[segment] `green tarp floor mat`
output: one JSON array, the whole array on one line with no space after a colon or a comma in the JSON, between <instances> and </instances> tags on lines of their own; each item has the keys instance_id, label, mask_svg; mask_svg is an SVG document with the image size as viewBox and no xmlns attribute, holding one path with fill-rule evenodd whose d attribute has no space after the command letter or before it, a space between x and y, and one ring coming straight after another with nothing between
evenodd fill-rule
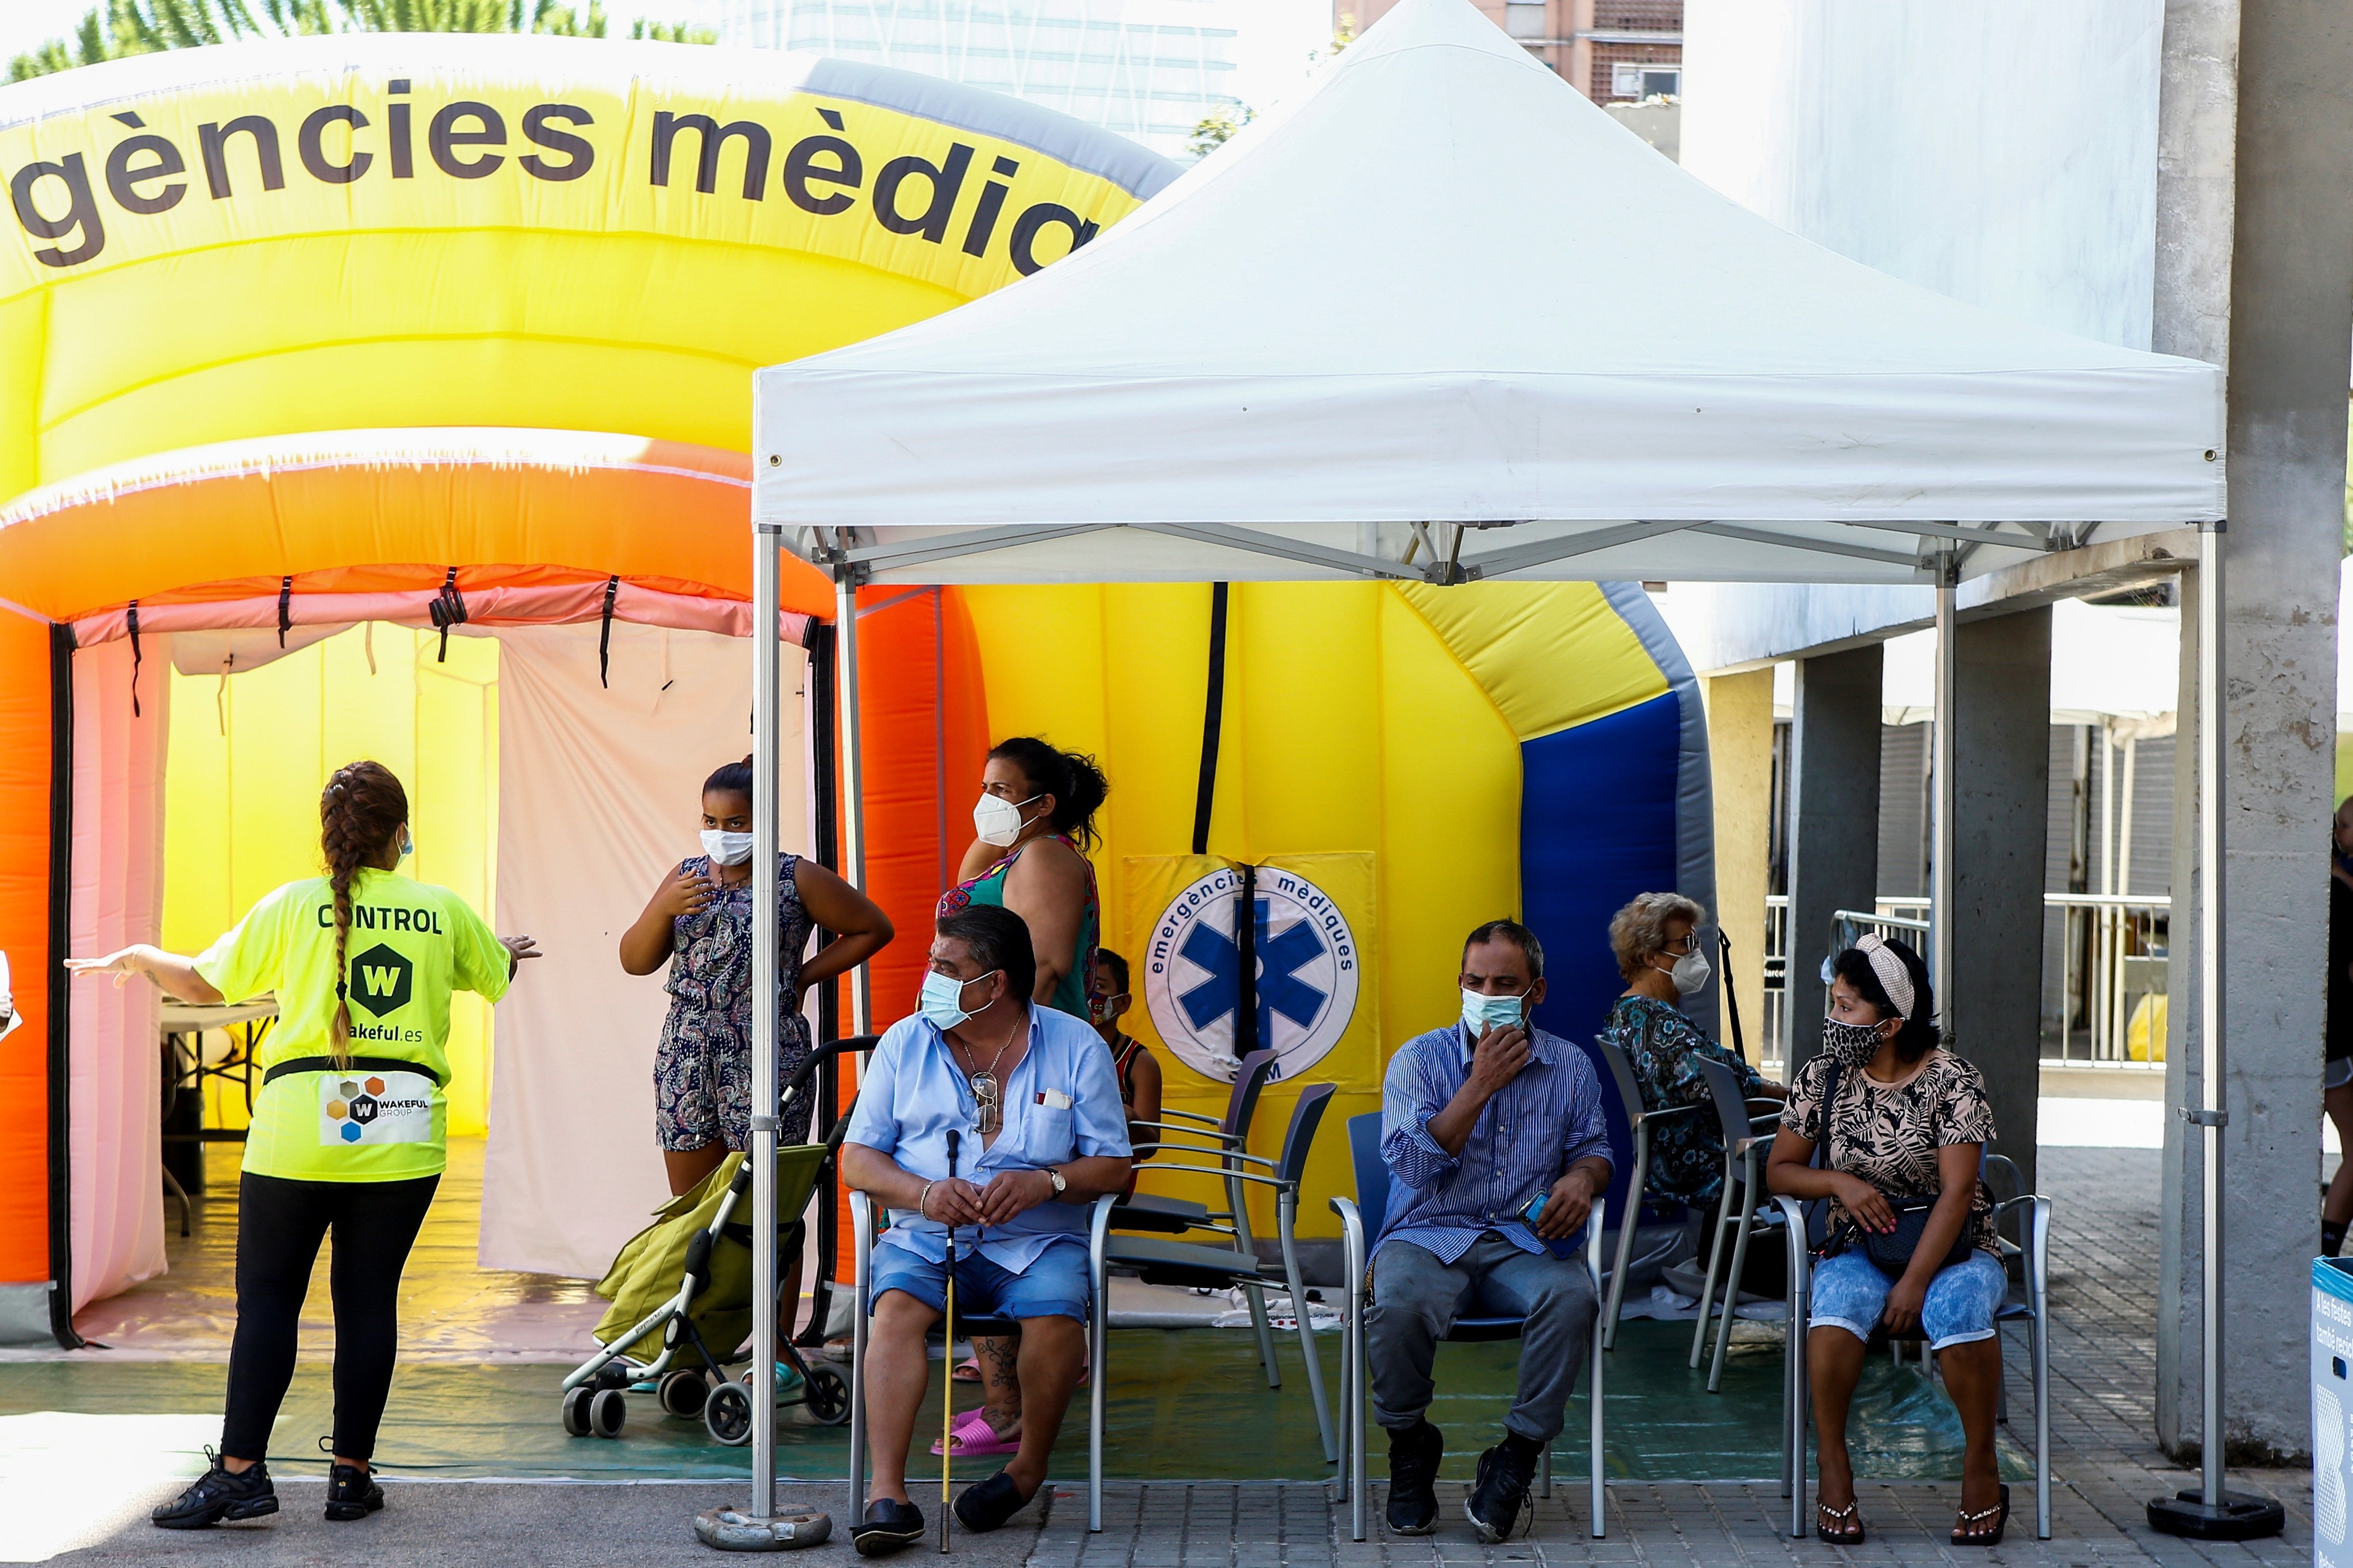
<instances>
[{"instance_id":1,"label":"green tarp floor mat","mask_svg":"<svg viewBox=\"0 0 2353 1568\"><path fill-rule=\"evenodd\" d=\"M1266 1387L1249 1332L1122 1330L1111 1334L1106 1475L1124 1480L1314 1480L1327 1478L1295 1335L1277 1338L1283 1388ZM650 1394L630 1395L628 1424L617 1439L570 1438L559 1424L559 1365L404 1365L396 1375L376 1455L387 1473L448 1478L723 1479L748 1474L748 1449L716 1446L699 1424L663 1416ZM1781 1342L1778 1331L1734 1343L1720 1394L1705 1393L1704 1372L1687 1369L1688 1324L1627 1321L1607 1363L1607 1474L1621 1479L1731 1480L1772 1478L1779 1468ZM218 1363L113 1362L97 1351L65 1361L0 1364L0 1416L48 1411L142 1415L216 1415L226 1372ZM1858 1474L1872 1479L1947 1480L1958 1477L1963 1441L1957 1414L1941 1390L1912 1369L1870 1357L1849 1427ZM1447 1434L1447 1477L1470 1480L1478 1452L1496 1440L1514 1384L1519 1345L1504 1342L1441 1347L1432 1417ZM316 1440L332 1430L331 1368L301 1362L271 1441L270 1463L285 1471L324 1468ZM779 1421L778 1471L791 1479L833 1479L848 1472L848 1428L811 1426L797 1409ZM1582 1377L1554 1458L1556 1485L1584 1476L1588 1414ZM1057 1479L1084 1479L1086 1389L1080 1389L1055 1457ZM941 1426L937 1363L909 1473L938 1473L928 1447ZM1328 1395L1336 1403L1340 1354L1336 1336L1320 1338ZM1368 1423L1369 1474L1386 1473L1386 1437ZM2031 1477L2021 1453L2005 1444L2003 1473L2015 1480ZM958 1384L958 1405L976 1403L976 1390ZM976 1478L1000 1461L967 1461Z\"/></svg>"}]
</instances>

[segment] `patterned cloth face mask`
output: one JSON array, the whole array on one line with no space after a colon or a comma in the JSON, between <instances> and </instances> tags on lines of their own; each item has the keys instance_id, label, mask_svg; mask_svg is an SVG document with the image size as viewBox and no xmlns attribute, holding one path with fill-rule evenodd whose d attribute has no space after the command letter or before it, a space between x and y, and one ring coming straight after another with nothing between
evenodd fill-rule
<instances>
[{"instance_id":1,"label":"patterned cloth face mask","mask_svg":"<svg viewBox=\"0 0 2353 1568\"><path fill-rule=\"evenodd\" d=\"M1823 1022L1821 1046L1823 1054L1849 1067L1859 1067L1870 1060L1881 1043L1879 1026L1849 1023L1827 1017Z\"/></svg>"}]
</instances>

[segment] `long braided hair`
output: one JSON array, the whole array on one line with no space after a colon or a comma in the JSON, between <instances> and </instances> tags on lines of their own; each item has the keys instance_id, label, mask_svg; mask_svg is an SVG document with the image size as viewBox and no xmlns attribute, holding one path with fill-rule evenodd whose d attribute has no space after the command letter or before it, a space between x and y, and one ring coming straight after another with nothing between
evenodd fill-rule
<instances>
[{"instance_id":1,"label":"long braided hair","mask_svg":"<svg viewBox=\"0 0 2353 1568\"><path fill-rule=\"evenodd\" d=\"M351 1066L350 1019L347 989L347 946L352 920L351 889L358 870L385 849L393 834L408 820L408 803L403 785L390 770L375 761L364 760L346 764L332 774L321 798L322 849L332 891L335 929L334 967L336 1004L329 1056L340 1070Z\"/></svg>"}]
</instances>

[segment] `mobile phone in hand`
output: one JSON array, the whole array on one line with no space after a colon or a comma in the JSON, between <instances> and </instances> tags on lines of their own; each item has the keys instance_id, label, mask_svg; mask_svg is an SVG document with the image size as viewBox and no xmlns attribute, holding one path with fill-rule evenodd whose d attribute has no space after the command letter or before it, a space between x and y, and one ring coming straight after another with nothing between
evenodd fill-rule
<instances>
[{"instance_id":1,"label":"mobile phone in hand","mask_svg":"<svg viewBox=\"0 0 2353 1568\"><path fill-rule=\"evenodd\" d=\"M1536 1238L1554 1257L1564 1259L1575 1258L1580 1250L1579 1238L1576 1236L1557 1239L1545 1237L1539 1235ZM1549 1188L1539 1191L1518 1213L1533 1234L1548 1200Z\"/></svg>"}]
</instances>

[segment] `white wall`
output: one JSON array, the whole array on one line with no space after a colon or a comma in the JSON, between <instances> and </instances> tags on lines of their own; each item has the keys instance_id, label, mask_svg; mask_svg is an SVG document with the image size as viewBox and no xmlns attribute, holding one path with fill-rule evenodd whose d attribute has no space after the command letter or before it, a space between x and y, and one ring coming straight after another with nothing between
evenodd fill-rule
<instances>
[{"instance_id":1,"label":"white wall","mask_svg":"<svg viewBox=\"0 0 2353 1568\"><path fill-rule=\"evenodd\" d=\"M1686 0L1682 164L1731 197L1797 233L1897 277L2041 324L2142 350L2151 345L2161 0Z\"/></svg>"}]
</instances>

